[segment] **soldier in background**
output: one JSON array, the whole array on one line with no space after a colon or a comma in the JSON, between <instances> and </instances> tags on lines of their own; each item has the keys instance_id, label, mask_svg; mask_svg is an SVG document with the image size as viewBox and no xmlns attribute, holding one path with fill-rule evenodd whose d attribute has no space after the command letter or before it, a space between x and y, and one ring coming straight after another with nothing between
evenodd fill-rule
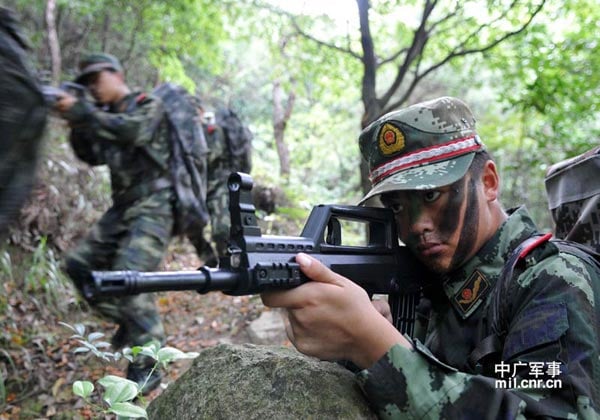
<instances>
[{"instance_id":1,"label":"soldier in background","mask_svg":"<svg viewBox=\"0 0 600 420\"><path fill-rule=\"evenodd\" d=\"M218 257L225 256L228 244L230 222L229 207L229 194L227 186L227 181L230 173L237 170L230 165L229 153L223 129L215 123L213 113L206 112L200 98L191 95L190 100L198 109L198 120L202 127L209 151L207 161L207 192L206 203L209 211L211 224L211 237L214 247L206 237L204 232L200 231L188 236L189 240L194 246L198 255L207 266L216 267L218 263Z\"/></svg>"},{"instance_id":2,"label":"soldier in background","mask_svg":"<svg viewBox=\"0 0 600 420\"><path fill-rule=\"evenodd\" d=\"M555 224L555 233L557 237L580 243L586 246L600 255L600 146L597 146L582 154L557 163L551 166L546 173L545 182L549 209Z\"/></svg>"},{"instance_id":3,"label":"soldier in background","mask_svg":"<svg viewBox=\"0 0 600 420\"><path fill-rule=\"evenodd\" d=\"M359 138L361 151L369 166L373 187L362 202L382 204L394 212L400 239L416 257L432 271L432 278L425 284L418 328L412 337L401 334L389 321L391 308L383 301L372 302L362 288L332 271L307 254L297 254L296 261L311 281L291 290L265 293L261 297L266 306L287 308L290 321L288 337L301 352L327 360L351 360L362 369L357 376L369 402L381 418L497 419L536 418L600 419L600 329L597 306L600 295L600 275L597 263L563 250L540 234L524 207L505 211L499 201L500 181L496 167L476 132L474 118L468 107L458 99L444 97L386 114L363 130ZM512 275L502 275L509 262L517 261Z\"/></svg>"},{"instance_id":4,"label":"soldier in background","mask_svg":"<svg viewBox=\"0 0 600 420\"><path fill-rule=\"evenodd\" d=\"M27 53L30 47L28 41L21 31L19 24L13 12L0 6L0 173L0 236L4 233L8 223L14 218L28 196L34 183L37 163L48 110L28 60Z\"/></svg>"},{"instance_id":5,"label":"soldier in background","mask_svg":"<svg viewBox=\"0 0 600 420\"><path fill-rule=\"evenodd\" d=\"M66 258L65 270L85 297L85 286L90 280L90 270L129 270L152 271L157 269L166 251L172 236L174 221L173 207L175 192L168 174L168 164L171 153L166 116L161 101L150 95L130 90L125 81L121 62L112 55L100 53L87 56L80 64L80 73L75 81L86 86L96 101L105 107L101 109L84 99L66 94L57 101L56 108L71 126L70 141L76 155L91 165L109 165L113 204L93 227L88 234ZM118 324L119 328L112 340L113 347L143 345L154 339L164 344L165 336L163 326L152 295L142 295L94 300L89 303L102 314ZM160 372L156 369L148 379L154 363L150 358L142 359L130 363L126 377L144 386L141 392L146 393L160 384Z\"/></svg>"}]
</instances>

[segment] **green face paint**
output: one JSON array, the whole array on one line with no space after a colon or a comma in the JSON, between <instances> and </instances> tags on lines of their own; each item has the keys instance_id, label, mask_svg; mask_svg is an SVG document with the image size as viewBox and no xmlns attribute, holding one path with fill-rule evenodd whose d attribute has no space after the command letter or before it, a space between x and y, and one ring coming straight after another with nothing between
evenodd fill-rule
<instances>
[{"instance_id":1,"label":"green face paint","mask_svg":"<svg viewBox=\"0 0 600 420\"><path fill-rule=\"evenodd\" d=\"M382 197L382 202L396 212L396 219L401 239L409 248L435 271L444 272L451 271L461 265L469 256L476 245L479 220L479 207L477 197L476 181L472 180L468 181L465 177L455 183L437 190L425 191L408 191L396 192ZM425 211L429 212L426 226L416 226ZM465 204L464 217L461 216ZM444 259L449 262L444 263Z\"/></svg>"},{"instance_id":2,"label":"green face paint","mask_svg":"<svg viewBox=\"0 0 600 420\"><path fill-rule=\"evenodd\" d=\"M468 183L468 195L464 217L458 243L450 265L447 271L452 271L464 263L471 253L476 245L477 236L479 224L479 204L477 198L476 180L471 178ZM464 188L466 184L466 179L463 183L460 202L465 195ZM460 214L456 214L457 224Z\"/></svg>"}]
</instances>

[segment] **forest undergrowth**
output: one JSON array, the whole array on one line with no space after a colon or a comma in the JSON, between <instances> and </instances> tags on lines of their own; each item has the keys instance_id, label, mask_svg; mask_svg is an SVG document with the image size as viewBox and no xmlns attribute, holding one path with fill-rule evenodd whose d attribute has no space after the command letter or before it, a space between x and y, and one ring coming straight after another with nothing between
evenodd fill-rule
<instances>
[{"instance_id":1,"label":"forest undergrowth","mask_svg":"<svg viewBox=\"0 0 600 420\"><path fill-rule=\"evenodd\" d=\"M108 342L115 330L114 325L97 317L85 302L80 299L71 283L60 270L60 261L43 241L32 253L19 251L15 247L1 251L0 284L0 419L79 419L98 418L96 413L71 391L75 380L95 381L109 374L124 377L127 362L122 360L115 364L109 364L90 354L77 354L73 351L81 345L71 337L72 332L60 323L85 325L87 331L104 333ZM245 327L264 310L259 296L232 297L219 293L201 294L190 292L167 292L157 294L157 303L168 335L166 345L188 352L196 352L220 343L240 343L249 341ZM189 243L178 240L172 243L161 269L176 270L194 270L201 264ZM179 361L170 365L164 374L163 384L167 384L177 379L189 367L190 361ZM139 403L147 405L163 391L159 387ZM99 393L94 393L95 403L102 405Z\"/></svg>"}]
</instances>

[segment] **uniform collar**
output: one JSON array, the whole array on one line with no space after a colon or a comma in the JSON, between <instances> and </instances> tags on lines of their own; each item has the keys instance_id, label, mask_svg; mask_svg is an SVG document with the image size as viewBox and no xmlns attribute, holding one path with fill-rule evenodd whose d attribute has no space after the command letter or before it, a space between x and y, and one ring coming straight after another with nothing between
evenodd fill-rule
<instances>
[{"instance_id":1,"label":"uniform collar","mask_svg":"<svg viewBox=\"0 0 600 420\"><path fill-rule=\"evenodd\" d=\"M126 112L129 107L130 103L136 99L140 92L136 91L132 91L126 95L116 102L109 106L110 111L116 113L121 113Z\"/></svg>"},{"instance_id":2,"label":"uniform collar","mask_svg":"<svg viewBox=\"0 0 600 420\"><path fill-rule=\"evenodd\" d=\"M494 235L478 252L475 256L456 271L445 276L443 286L446 295L456 312L464 319L470 317L486 300L492 291L506 260L510 254L523 240L537 232L537 228L524 206L519 208L508 210L509 216Z\"/></svg>"}]
</instances>

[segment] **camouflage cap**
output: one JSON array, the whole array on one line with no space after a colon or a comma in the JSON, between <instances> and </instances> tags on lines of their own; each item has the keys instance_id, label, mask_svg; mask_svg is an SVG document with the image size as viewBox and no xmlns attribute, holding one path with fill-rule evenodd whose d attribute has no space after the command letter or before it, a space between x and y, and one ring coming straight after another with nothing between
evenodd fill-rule
<instances>
[{"instance_id":1,"label":"camouflage cap","mask_svg":"<svg viewBox=\"0 0 600 420\"><path fill-rule=\"evenodd\" d=\"M475 118L466 104L458 99L450 97L442 97L386 114L365 128L359 137L360 150L370 169L369 176L373 187L359 203L363 203L372 197L382 193L397 190L421 190L437 188L457 181L465 175L473 159L475 152L485 148L475 130Z\"/></svg>"},{"instance_id":2,"label":"camouflage cap","mask_svg":"<svg viewBox=\"0 0 600 420\"><path fill-rule=\"evenodd\" d=\"M120 61L112 55L104 53L96 53L86 56L79 64L79 68L80 72L74 81L77 83L85 84L85 79L90 75L106 69L113 70L119 72L123 71Z\"/></svg>"}]
</instances>

